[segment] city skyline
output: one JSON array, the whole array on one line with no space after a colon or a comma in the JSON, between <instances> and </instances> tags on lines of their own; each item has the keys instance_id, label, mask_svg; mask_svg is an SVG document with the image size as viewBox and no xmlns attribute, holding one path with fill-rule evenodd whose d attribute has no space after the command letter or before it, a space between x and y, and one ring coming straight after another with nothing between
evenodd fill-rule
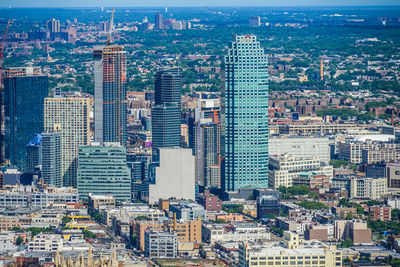
<instances>
[{"instance_id":1,"label":"city skyline","mask_svg":"<svg viewBox=\"0 0 400 267\"><path fill-rule=\"evenodd\" d=\"M265 7L272 6L270 7L300 6L314 6L318 7L327 6L339 7L340 6L399 6L400 4L397 0L386 0L382 1L376 0L371 0L366 3L364 0L352 0L348 1L344 0L327 0L323 1L313 0L303 0L299 1L289 0L278 1L266 0L254 0L250 1L238 0L231 1L225 0L219 0L215 1L211 0L207 0L200 3L193 1L187 1L182 4L182 1L176 0L168 0L164 1L156 0L152 0L146 1L146 4L137 4L127 0L117 0L119 1L104 0L100 1L94 0L83 1L73 0L66 2L58 2L47 0L32 1L20 0L7 0L0 3L0 7L97 7L101 6L108 7L166 7L164 6L173 7L217 7L242 6Z\"/></svg>"},{"instance_id":2,"label":"city skyline","mask_svg":"<svg viewBox=\"0 0 400 267\"><path fill-rule=\"evenodd\" d=\"M193 266L252 267L256 266L281 267L400 267L400 8L261 8L249 7L262 1L252 1L244 8L103 8L74 8L0 9L0 33L4 35L0 48L0 73L5 73L0 88L0 103L5 115L0 121L0 152L6 143L6 158L0 158L0 266L64 267L79 266L102 267ZM112 1L89 1L82 4L100 3L104 5ZM117 6L128 1L119 0L111 2ZM244 0L233 0L230 4L243 4ZM213 4L224 4L226 0L216 0ZM36 4L53 2L40 0ZM299 2L313 4L315 0ZM72 1L58 4L77 4ZM176 0L162 3L180 3ZM198 4L190 0L187 5Z\"/></svg>"}]
</instances>

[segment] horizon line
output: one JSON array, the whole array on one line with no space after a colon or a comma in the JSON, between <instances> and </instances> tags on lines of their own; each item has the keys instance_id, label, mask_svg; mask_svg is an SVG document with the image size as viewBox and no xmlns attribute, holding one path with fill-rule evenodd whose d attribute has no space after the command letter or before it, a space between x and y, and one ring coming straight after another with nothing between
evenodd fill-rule
<instances>
[{"instance_id":1,"label":"horizon line","mask_svg":"<svg viewBox=\"0 0 400 267\"><path fill-rule=\"evenodd\" d=\"M164 7L173 8L223 8L232 7L239 8L237 7L244 8L274 8L297 7L314 7L318 8L319 7L323 8L328 7L344 7L348 8L355 7L353 8L368 7L368 8L375 7L400 7L400 4L392 5L393 4L373 5L280 5L282 6L267 5L263 6L259 5L250 6L236 5L218 5L212 6L208 5L202 6L201 5L185 6L176 5L170 6L164 5L166 6L121 6L117 5L113 6L112 5L86 6L39 6L35 7L31 6L19 6L1 5L0 3L0 9L10 9L17 8L15 9L24 8L102 8L100 7L107 8L166 8Z\"/></svg>"}]
</instances>

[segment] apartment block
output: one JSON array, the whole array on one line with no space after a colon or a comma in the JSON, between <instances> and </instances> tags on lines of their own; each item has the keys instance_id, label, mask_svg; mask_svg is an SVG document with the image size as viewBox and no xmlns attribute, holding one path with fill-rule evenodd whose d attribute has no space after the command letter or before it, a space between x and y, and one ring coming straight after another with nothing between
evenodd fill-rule
<instances>
[{"instance_id":1,"label":"apartment block","mask_svg":"<svg viewBox=\"0 0 400 267\"><path fill-rule=\"evenodd\" d=\"M287 154L297 158L318 157L320 161L325 163L329 163L330 159L329 137L309 136L288 136L284 135L282 136L274 136L270 137L268 142L269 144L268 148L270 156Z\"/></svg>"},{"instance_id":2,"label":"apartment block","mask_svg":"<svg viewBox=\"0 0 400 267\"><path fill-rule=\"evenodd\" d=\"M392 208L390 206L377 205L369 207L369 213L371 220L376 221L380 220L381 221L390 221L391 219L391 210Z\"/></svg>"},{"instance_id":3,"label":"apartment block","mask_svg":"<svg viewBox=\"0 0 400 267\"><path fill-rule=\"evenodd\" d=\"M277 188L281 186L289 187L293 185L293 180L299 177L301 174L310 173L314 175L325 175L327 179L331 180L333 176L333 167L326 165L320 161L319 157L310 157L298 158L288 155L283 155L277 156L270 157L269 164L269 183L270 187Z\"/></svg>"},{"instance_id":4,"label":"apartment block","mask_svg":"<svg viewBox=\"0 0 400 267\"><path fill-rule=\"evenodd\" d=\"M346 142L340 142L338 145L338 158L341 160L345 160L357 164L362 162L362 156L363 150L373 151L382 150L400 150L400 144L394 143L374 141L366 140L368 141L357 141L351 140ZM373 154L371 151L371 158Z\"/></svg>"},{"instance_id":5,"label":"apartment block","mask_svg":"<svg viewBox=\"0 0 400 267\"><path fill-rule=\"evenodd\" d=\"M62 166L61 170L63 178L63 185L68 186L77 187L78 153L78 147L82 146L86 146L90 144L90 98L72 98L55 97L53 98L46 98L44 105L44 131L49 132L59 131L61 134Z\"/></svg>"},{"instance_id":6,"label":"apartment block","mask_svg":"<svg viewBox=\"0 0 400 267\"><path fill-rule=\"evenodd\" d=\"M164 258L175 259L178 254L178 240L176 232L167 232L155 231L147 229L145 232L145 253L146 257L160 259Z\"/></svg>"},{"instance_id":7,"label":"apartment block","mask_svg":"<svg viewBox=\"0 0 400 267\"><path fill-rule=\"evenodd\" d=\"M394 162L399 160L400 158L400 146L399 149L389 149L369 150L362 150L362 163L365 164L369 164L383 162Z\"/></svg>"},{"instance_id":8,"label":"apartment block","mask_svg":"<svg viewBox=\"0 0 400 267\"><path fill-rule=\"evenodd\" d=\"M201 242L202 238L201 223L201 218L195 221L179 221L175 220L157 221L139 221L130 224L130 237L132 234L136 235L136 243L131 245L135 245L138 249L143 250L145 249L145 230L150 229L157 231L164 231L168 232L175 231L177 232L178 242Z\"/></svg>"}]
</instances>

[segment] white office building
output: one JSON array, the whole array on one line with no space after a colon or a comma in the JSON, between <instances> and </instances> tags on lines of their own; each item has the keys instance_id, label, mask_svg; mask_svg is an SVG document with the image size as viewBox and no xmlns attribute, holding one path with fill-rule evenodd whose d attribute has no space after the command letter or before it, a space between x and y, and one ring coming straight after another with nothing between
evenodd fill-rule
<instances>
[{"instance_id":1,"label":"white office building","mask_svg":"<svg viewBox=\"0 0 400 267\"><path fill-rule=\"evenodd\" d=\"M153 204L161 198L166 199L172 198L181 199L195 200L195 158L192 154L192 149L174 148L159 148L159 165L155 170L155 184L149 184L149 204Z\"/></svg>"}]
</instances>

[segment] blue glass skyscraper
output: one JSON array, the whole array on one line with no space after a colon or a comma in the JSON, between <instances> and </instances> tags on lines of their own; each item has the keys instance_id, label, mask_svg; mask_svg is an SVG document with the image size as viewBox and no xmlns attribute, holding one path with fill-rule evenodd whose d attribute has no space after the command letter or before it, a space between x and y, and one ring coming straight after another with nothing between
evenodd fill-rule
<instances>
[{"instance_id":1,"label":"blue glass skyscraper","mask_svg":"<svg viewBox=\"0 0 400 267\"><path fill-rule=\"evenodd\" d=\"M41 75L41 71L39 67L18 67L16 68L9 68L5 70L4 77L4 99L5 121L5 148L6 156L10 161L12 165L15 165L22 169L25 164L26 154L26 146L32 139L35 135L43 131L44 104L44 100L48 95L48 76Z\"/></svg>"},{"instance_id":2,"label":"blue glass skyscraper","mask_svg":"<svg viewBox=\"0 0 400 267\"><path fill-rule=\"evenodd\" d=\"M246 187L268 187L268 61L263 49L254 35L248 35L246 36L236 36L230 46L225 57L225 170L223 186L225 191L236 191L241 188Z\"/></svg>"}]
</instances>

